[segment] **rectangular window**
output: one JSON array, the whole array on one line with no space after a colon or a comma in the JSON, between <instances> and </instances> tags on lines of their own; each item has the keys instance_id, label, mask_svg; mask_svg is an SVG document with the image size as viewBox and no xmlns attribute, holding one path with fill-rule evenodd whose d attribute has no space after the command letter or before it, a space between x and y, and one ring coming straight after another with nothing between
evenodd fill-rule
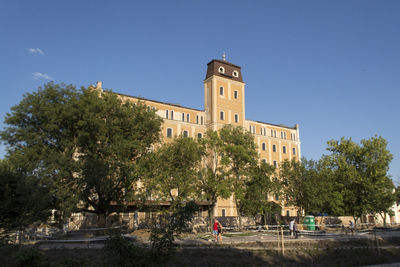
<instances>
[{"instance_id":1,"label":"rectangular window","mask_svg":"<svg viewBox=\"0 0 400 267\"><path fill-rule=\"evenodd\" d=\"M201 139L202 137L202 133L198 133L197 135L198 139Z\"/></svg>"},{"instance_id":2,"label":"rectangular window","mask_svg":"<svg viewBox=\"0 0 400 267\"><path fill-rule=\"evenodd\" d=\"M272 147L273 152L276 152L276 146L275 143Z\"/></svg>"},{"instance_id":3,"label":"rectangular window","mask_svg":"<svg viewBox=\"0 0 400 267\"><path fill-rule=\"evenodd\" d=\"M296 148L293 148L293 155L296 155Z\"/></svg>"},{"instance_id":4,"label":"rectangular window","mask_svg":"<svg viewBox=\"0 0 400 267\"><path fill-rule=\"evenodd\" d=\"M257 127L253 126L253 131L254 135L256 132L256 128Z\"/></svg>"},{"instance_id":5,"label":"rectangular window","mask_svg":"<svg viewBox=\"0 0 400 267\"><path fill-rule=\"evenodd\" d=\"M203 116L201 116L201 125L203 125Z\"/></svg>"},{"instance_id":6,"label":"rectangular window","mask_svg":"<svg viewBox=\"0 0 400 267\"><path fill-rule=\"evenodd\" d=\"M288 209L286 215L288 217L290 217L290 211Z\"/></svg>"},{"instance_id":7,"label":"rectangular window","mask_svg":"<svg viewBox=\"0 0 400 267\"><path fill-rule=\"evenodd\" d=\"M266 149L266 144L264 143L262 143L262 150L265 151Z\"/></svg>"},{"instance_id":8,"label":"rectangular window","mask_svg":"<svg viewBox=\"0 0 400 267\"><path fill-rule=\"evenodd\" d=\"M224 88L222 87L220 87L220 95L222 96L224 93Z\"/></svg>"},{"instance_id":9,"label":"rectangular window","mask_svg":"<svg viewBox=\"0 0 400 267\"><path fill-rule=\"evenodd\" d=\"M282 149L284 154L286 154L286 146L282 146L284 147Z\"/></svg>"},{"instance_id":10,"label":"rectangular window","mask_svg":"<svg viewBox=\"0 0 400 267\"><path fill-rule=\"evenodd\" d=\"M166 110L166 119L168 119L169 112L170 111Z\"/></svg>"},{"instance_id":11,"label":"rectangular window","mask_svg":"<svg viewBox=\"0 0 400 267\"><path fill-rule=\"evenodd\" d=\"M167 136L168 138L172 138L172 129L171 128L167 128Z\"/></svg>"},{"instance_id":12,"label":"rectangular window","mask_svg":"<svg viewBox=\"0 0 400 267\"><path fill-rule=\"evenodd\" d=\"M186 131L183 131L183 137L188 137L188 131L184 130Z\"/></svg>"},{"instance_id":13,"label":"rectangular window","mask_svg":"<svg viewBox=\"0 0 400 267\"><path fill-rule=\"evenodd\" d=\"M220 120L224 120L224 113L222 110L220 113Z\"/></svg>"},{"instance_id":14,"label":"rectangular window","mask_svg":"<svg viewBox=\"0 0 400 267\"><path fill-rule=\"evenodd\" d=\"M187 114L186 118L187 116L187 122L190 122L190 114Z\"/></svg>"},{"instance_id":15,"label":"rectangular window","mask_svg":"<svg viewBox=\"0 0 400 267\"><path fill-rule=\"evenodd\" d=\"M196 115L196 124L199 124L199 117L200 116Z\"/></svg>"},{"instance_id":16,"label":"rectangular window","mask_svg":"<svg viewBox=\"0 0 400 267\"><path fill-rule=\"evenodd\" d=\"M235 123L238 123L239 118L238 120L238 114L235 114Z\"/></svg>"},{"instance_id":17,"label":"rectangular window","mask_svg":"<svg viewBox=\"0 0 400 267\"><path fill-rule=\"evenodd\" d=\"M283 132L281 132L281 139L283 139Z\"/></svg>"},{"instance_id":18,"label":"rectangular window","mask_svg":"<svg viewBox=\"0 0 400 267\"><path fill-rule=\"evenodd\" d=\"M276 169L277 167L277 161L275 159L273 162L273 165Z\"/></svg>"},{"instance_id":19,"label":"rectangular window","mask_svg":"<svg viewBox=\"0 0 400 267\"><path fill-rule=\"evenodd\" d=\"M271 128L271 137L273 137L273 130Z\"/></svg>"},{"instance_id":20,"label":"rectangular window","mask_svg":"<svg viewBox=\"0 0 400 267\"><path fill-rule=\"evenodd\" d=\"M262 163L266 163L266 159L262 159Z\"/></svg>"},{"instance_id":21,"label":"rectangular window","mask_svg":"<svg viewBox=\"0 0 400 267\"><path fill-rule=\"evenodd\" d=\"M225 217L226 215L226 210L224 209L222 209L222 217Z\"/></svg>"},{"instance_id":22,"label":"rectangular window","mask_svg":"<svg viewBox=\"0 0 400 267\"><path fill-rule=\"evenodd\" d=\"M174 113L171 109L171 120L175 119L174 118Z\"/></svg>"},{"instance_id":23,"label":"rectangular window","mask_svg":"<svg viewBox=\"0 0 400 267\"><path fill-rule=\"evenodd\" d=\"M182 120L184 123L185 119L185 113L182 113Z\"/></svg>"},{"instance_id":24,"label":"rectangular window","mask_svg":"<svg viewBox=\"0 0 400 267\"><path fill-rule=\"evenodd\" d=\"M238 91L234 91L234 98L237 99L238 99Z\"/></svg>"},{"instance_id":25,"label":"rectangular window","mask_svg":"<svg viewBox=\"0 0 400 267\"><path fill-rule=\"evenodd\" d=\"M274 137L278 136L277 135L277 131L275 130L274 130Z\"/></svg>"},{"instance_id":26,"label":"rectangular window","mask_svg":"<svg viewBox=\"0 0 400 267\"><path fill-rule=\"evenodd\" d=\"M279 194L276 193L275 196L275 200L278 201L279 199Z\"/></svg>"}]
</instances>

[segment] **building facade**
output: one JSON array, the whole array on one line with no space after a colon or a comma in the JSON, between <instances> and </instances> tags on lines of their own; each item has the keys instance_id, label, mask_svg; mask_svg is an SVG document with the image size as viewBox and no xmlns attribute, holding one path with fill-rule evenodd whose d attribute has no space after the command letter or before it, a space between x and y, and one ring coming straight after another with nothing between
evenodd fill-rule
<instances>
[{"instance_id":1,"label":"building facade","mask_svg":"<svg viewBox=\"0 0 400 267\"><path fill-rule=\"evenodd\" d=\"M276 167L286 159L290 160L294 158L299 160L301 156L301 152L298 123L293 127L279 125L246 119L245 112L245 84L241 72L241 67L228 62L224 59L220 60L215 59L207 64L207 70L204 82L204 110L200 110L173 104L137 97L119 94L122 99L128 101L140 101L155 111L164 121L162 128L163 143L179 135L195 138L202 138L205 133L208 129L217 130L227 124L243 127L253 134L255 143L257 145L260 159ZM214 216L237 216L237 212L233 196L228 199L220 199L214 211ZM297 211L293 208L286 207L282 209L282 215L287 216L295 216ZM284 203L276 196L268 196L270 200ZM101 90L101 82L98 82L97 88Z\"/></svg>"}]
</instances>

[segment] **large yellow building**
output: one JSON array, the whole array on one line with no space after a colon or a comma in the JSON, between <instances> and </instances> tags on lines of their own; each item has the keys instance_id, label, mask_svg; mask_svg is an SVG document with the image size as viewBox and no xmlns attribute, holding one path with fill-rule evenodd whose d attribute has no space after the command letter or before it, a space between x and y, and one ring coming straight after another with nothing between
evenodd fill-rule
<instances>
[{"instance_id":1,"label":"large yellow building","mask_svg":"<svg viewBox=\"0 0 400 267\"><path fill-rule=\"evenodd\" d=\"M204 110L200 110L154 100L119 94L124 100L135 101L141 101L146 105L156 110L157 114L165 120L162 127L164 141L179 135L197 138L201 138L208 129L216 130L220 129L223 125L229 124L243 127L253 134L259 153L261 160L278 167L282 160L295 158L300 160L301 154L298 123L293 127L279 125L257 121L248 120L245 116L245 84L242 77L241 71L241 67L228 62L224 59L219 61L215 59L207 64L207 70L204 82ZM233 197L226 199L220 199L214 211L214 216L237 216L237 211ZM281 215L288 216L295 216L296 212L294 208L284 208ZM269 195L270 199L276 201L283 201ZM101 88L100 81L96 87ZM261 106L260 110L264 110Z\"/></svg>"}]
</instances>

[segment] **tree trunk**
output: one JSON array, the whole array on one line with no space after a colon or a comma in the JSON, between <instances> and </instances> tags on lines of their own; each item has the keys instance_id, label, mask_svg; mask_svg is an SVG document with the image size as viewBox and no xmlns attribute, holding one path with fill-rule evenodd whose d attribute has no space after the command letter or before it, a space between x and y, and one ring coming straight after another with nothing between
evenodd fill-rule
<instances>
[{"instance_id":1,"label":"tree trunk","mask_svg":"<svg viewBox=\"0 0 400 267\"><path fill-rule=\"evenodd\" d=\"M103 228L107 227L106 226L107 216L105 213L99 213L98 216L98 227Z\"/></svg>"},{"instance_id":2,"label":"tree trunk","mask_svg":"<svg viewBox=\"0 0 400 267\"><path fill-rule=\"evenodd\" d=\"M208 224L210 231L211 233L213 229L213 221L214 217L213 212L215 207L215 203L210 204L212 205L208 205L208 209L209 221L209 226Z\"/></svg>"},{"instance_id":3,"label":"tree trunk","mask_svg":"<svg viewBox=\"0 0 400 267\"><path fill-rule=\"evenodd\" d=\"M240 209L241 211L238 201L235 200L235 202L237 210L239 221L239 230L242 230L242 219Z\"/></svg>"}]
</instances>

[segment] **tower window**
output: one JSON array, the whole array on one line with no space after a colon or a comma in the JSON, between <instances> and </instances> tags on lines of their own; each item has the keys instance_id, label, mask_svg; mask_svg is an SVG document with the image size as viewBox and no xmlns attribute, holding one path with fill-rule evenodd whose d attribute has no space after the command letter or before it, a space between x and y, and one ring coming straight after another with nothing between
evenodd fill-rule
<instances>
[{"instance_id":1,"label":"tower window","mask_svg":"<svg viewBox=\"0 0 400 267\"><path fill-rule=\"evenodd\" d=\"M282 146L284 147L282 149L284 154L286 154L286 146Z\"/></svg>"},{"instance_id":2,"label":"tower window","mask_svg":"<svg viewBox=\"0 0 400 267\"><path fill-rule=\"evenodd\" d=\"M223 96L224 94L224 89L221 85L220 90L220 95Z\"/></svg>"},{"instance_id":3,"label":"tower window","mask_svg":"<svg viewBox=\"0 0 400 267\"><path fill-rule=\"evenodd\" d=\"M275 143L272 147L274 153L275 151L276 153L276 147Z\"/></svg>"},{"instance_id":4,"label":"tower window","mask_svg":"<svg viewBox=\"0 0 400 267\"><path fill-rule=\"evenodd\" d=\"M237 70L233 71L232 75L235 77L238 77L239 75L237 71L235 71Z\"/></svg>"},{"instance_id":5,"label":"tower window","mask_svg":"<svg viewBox=\"0 0 400 267\"><path fill-rule=\"evenodd\" d=\"M265 151L266 150L266 146L265 143L262 143L262 150Z\"/></svg>"},{"instance_id":6,"label":"tower window","mask_svg":"<svg viewBox=\"0 0 400 267\"><path fill-rule=\"evenodd\" d=\"M220 113L220 120L224 120L224 113L222 110Z\"/></svg>"},{"instance_id":7,"label":"tower window","mask_svg":"<svg viewBox=\"0 0 400 267\"><path fill-rule=\"evenodd\" d=\"M234 98L237 99L238 99L238 91L234 91Z\"/></svg>"},{"instance_id":8,"label":"tower window","mask_svg":"<svg viewBox=\"0 0 400 267\"><path fill-rule=\"evenodd\" d=\"M296 155L296 148L293 148L293 155Z\"/></svg>"},{"instance_id":9,"label":"tower window","mask_svg":"<svg viewBox=\"0 0 400 267\"><path fill-rule=\"evenodd\" d=\"M237 122L239 121L238 114L235 114L234 119L235 119L235 123L239 123Z\"/></svg>"},{"instance_id":10,"label":"tower window","mask_svg":"<svg viewBox=\"0 0 400 267\"><path fill-rule=\"evenodd\" d=\"M172 129L171 128L167 128L167 136L168 138L172 138Z\"/></svg>"},{"instance_id":11,"label":"tower window","mask_svg":"<svg viewBox=\"0 0 400 267\"><path fill-rule=\"evenodd\" d=\"M224 67L220 66L218 69L219 72L221 73L225 73L225 71Z\"/></svg>"},{"instance_id":12,"label":"tower window","mask_svg":"<svg viewBox=\"0 0 400 267\"><path fill-rule=\"evenodd\" d=\"M188 137L188 131L184 130L186 131L183 131L183 137Z\"/></svg>"}]
</instances>

